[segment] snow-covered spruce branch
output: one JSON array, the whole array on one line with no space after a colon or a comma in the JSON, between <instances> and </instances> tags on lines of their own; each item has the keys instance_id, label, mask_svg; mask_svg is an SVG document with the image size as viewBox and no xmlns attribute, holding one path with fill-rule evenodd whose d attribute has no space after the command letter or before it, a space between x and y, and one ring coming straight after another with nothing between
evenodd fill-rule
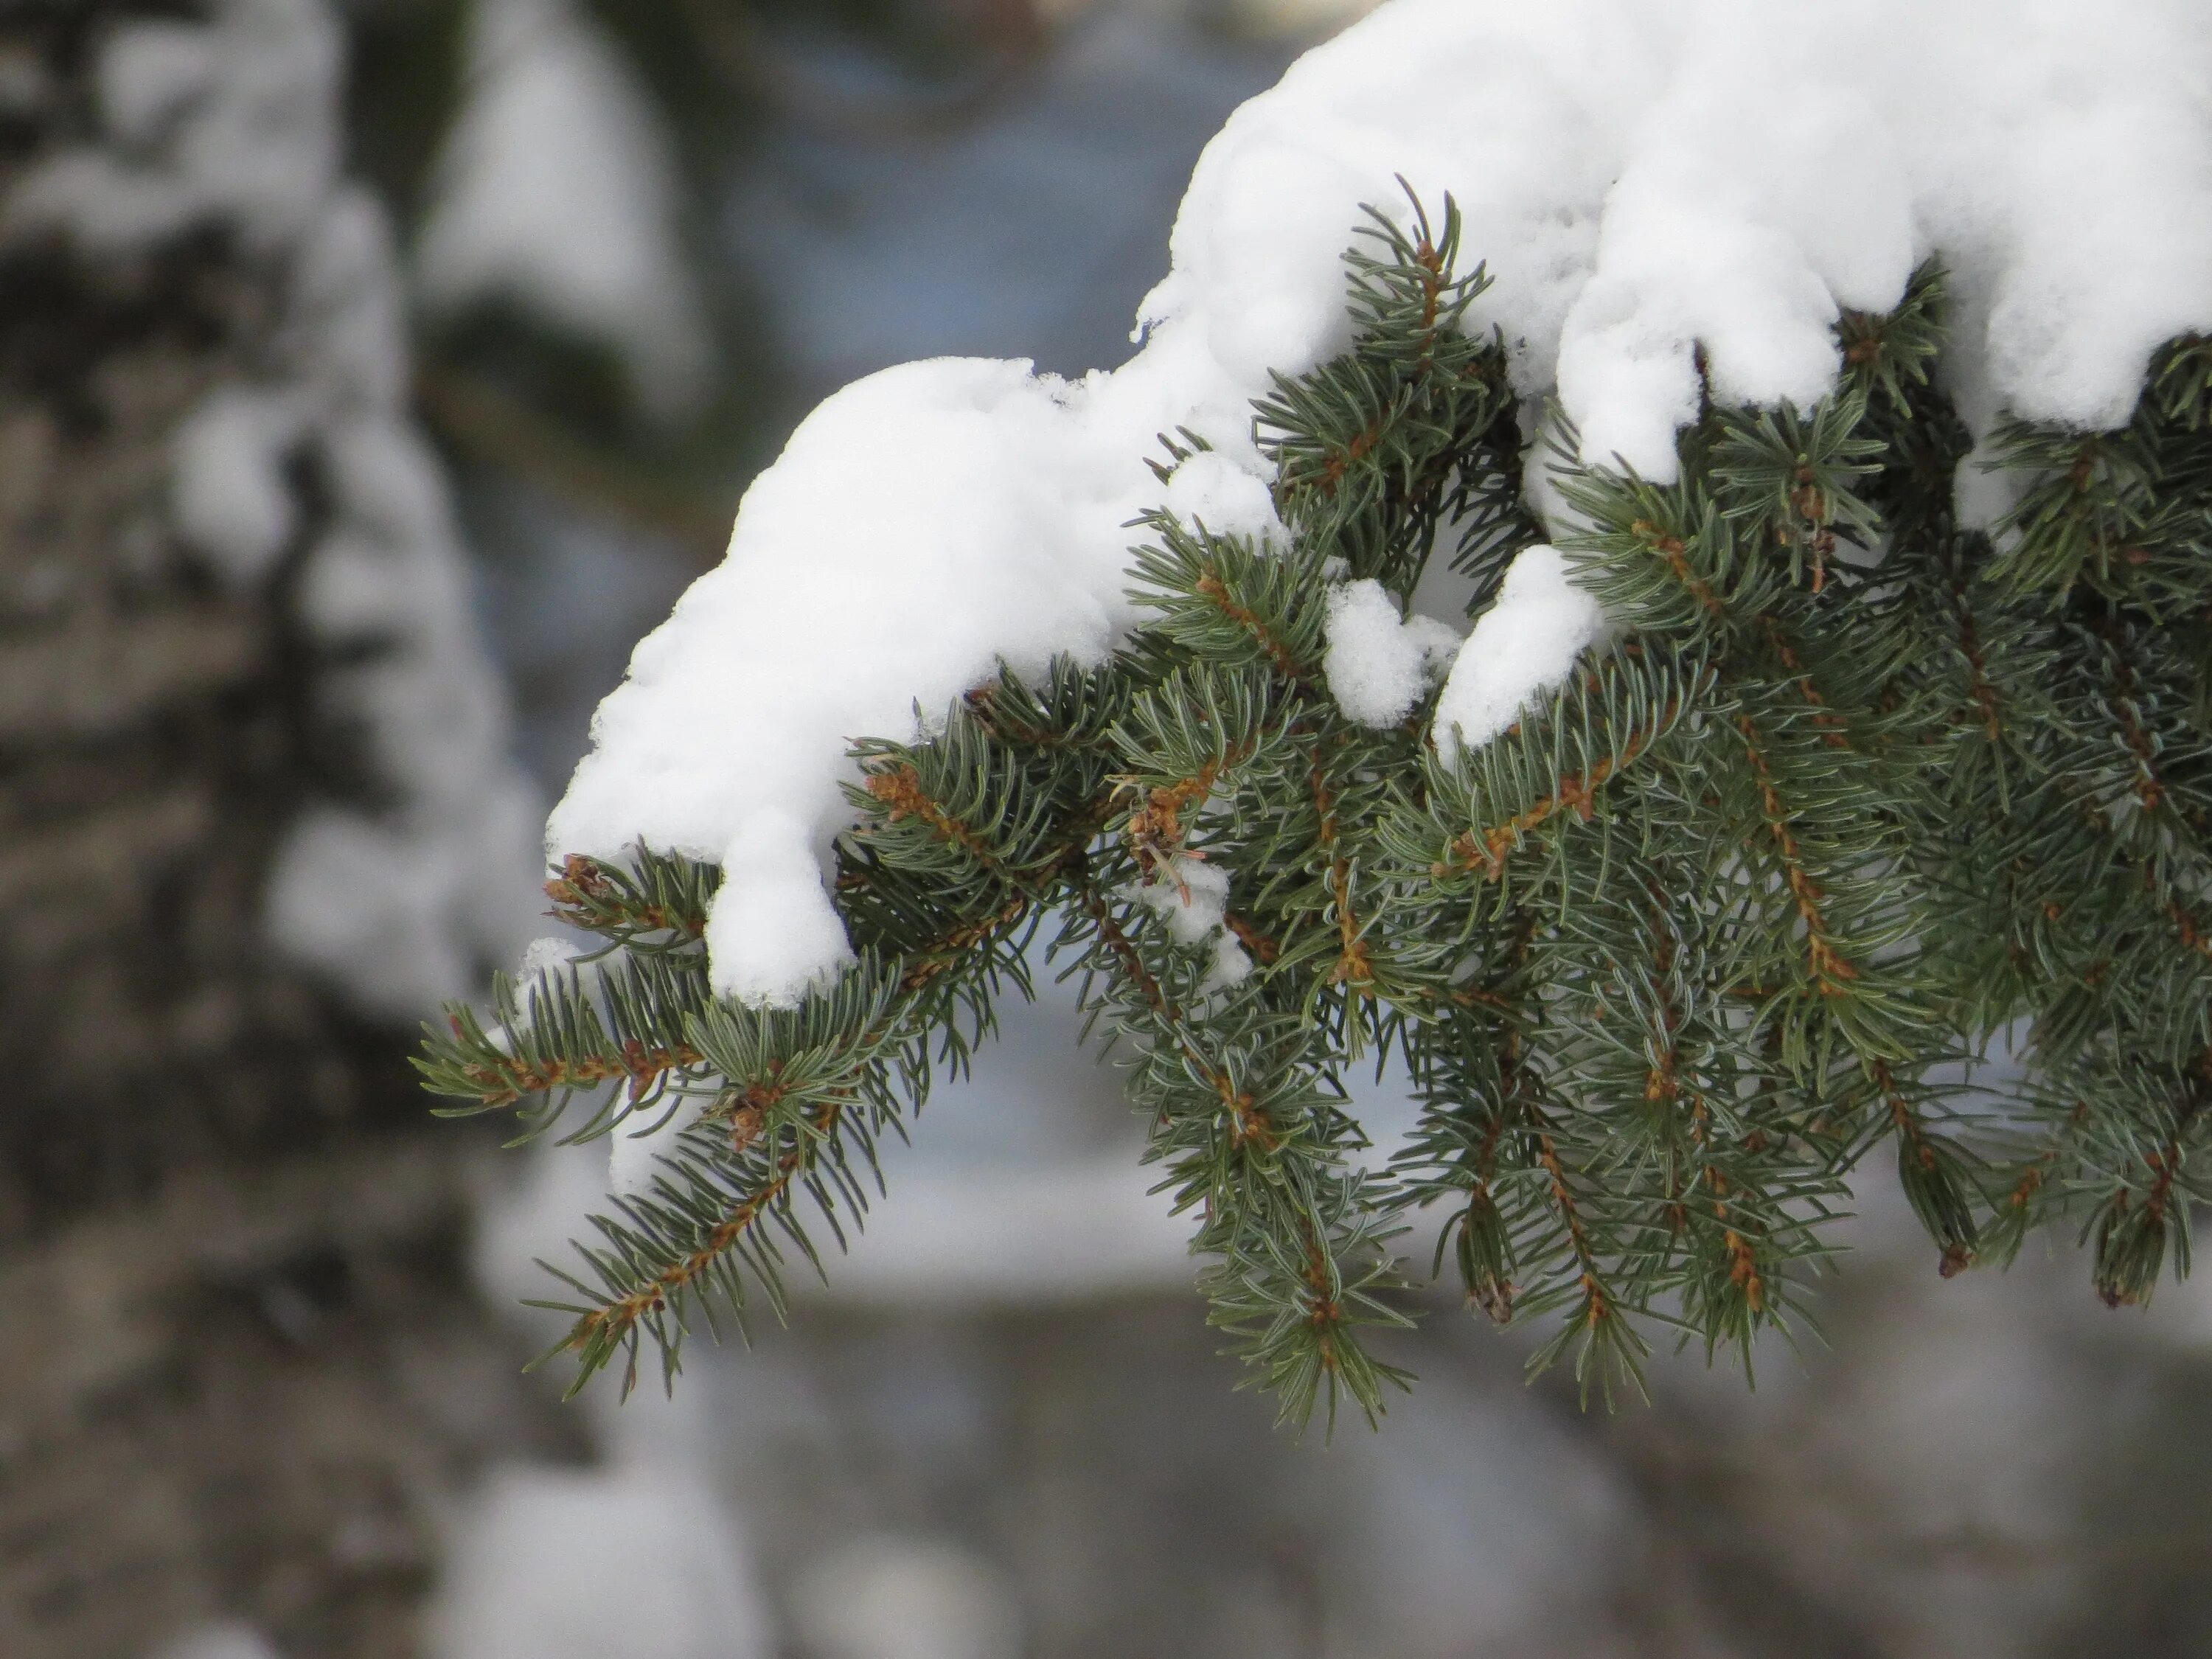
<instances>
[{"instance_id":1,"label":"snow-covered spruce branch","mask_svg":"<svg viewBox=\"0 0 2212 1659\"><path fill-rule=\"evenodd\" d=\"M2050 586L2019 579L2039 545L2113 509L2084 485L2051 508L2046 482L1999 541L1956 526L1925 458L1958 434L1927 373L1942 346L1942 274L1926 266L1894 314L1844 319L1846 383L1809 415L1712 408L1684 437L1675 483L1569 465L1557 483L1582 526L1556 554L1493 506L1440 544L1468 481L1510 476L1520 441L1494 343L1442 353L1431 336L1459 223L1448 204L1439 233L1376 220L1352 273L1363 331L1345 358L1279 385L1263 412L1281 462L1279 538L1230 538L1161 511L1136 565L1149 622L1106 664L979 687L921 742L862 744L836 895L861 964L793 1009L749 1008L712 990L701 933L716 872L683 858L568 861L549 890L615 952L590 994L573 970L501 996L496 1036L459 1015L426 1064L434 1088L488 1107L601 1086L587 1134L699 1101L648 1184L621 1199L574 1277L573 1348L586 1372L650 1337L672 1365L690 1316L776 1285L787 1246L813 1258L800 1199L841 1231L865 1211L874 1145L928 1085L933 1042L957 1069L1048 919L1129 1055L1128 1085L1181 1205L1197 1212L1215 1313L1297 1417L1342 1391L1370 1413L1395 1373L1365 1352L1363 1328L1400 1322L1390 1243L1410 1204L1440 1201L1468 1295L1499 1319L1564 1313L1553 1352L1632 1374L1651 1320L1737 1348L1794 1313L1853 1164L1885 1138L1948 1273L2013 1248L2030 1215L2064 1208L2088 1217L2108 1297L2139 1299L2182 1224L2206 1092L2212 969L2195 915L2206 880L2201 498L2160 496L2126 526L2142 554L2069 560ZM1610 638L1540 665L1503 700L1420 684L1419 627L1348 663L1346 594L1371 582L1400 605L1439 549L1477 588L1484 629L1544 629L1594 594ZM1388 1183L1356 1173L1336 1069L1374 1045L1399 1048L1428 1102L1420 1135ZM2096 443L2164 479L2206 444L2187 343L2172 349L2137 426ZM2029 1083L1968 1118L1943 1068L2024 1014L2037 1020ZM1408 673L1409 703L1355 720L1335 685ZM2008 453L2047 475L2051 447L2076 472L2084 441L2018 428ZM2193 608L2154 624L2130 589L2161 603L2194 582Z\"/></svg>"},{"instance_id":2,"label":"snow-covered spruce branch","mask_svg":"<svg viewBox=\"0 0 2212 1659\"><path fill-rule=\"evenodd\" d=\"M1365 1350L1373 1326L1402 1321L1395 1240L1426 1206L1474 1304L1498 1319L1547 1318L1586 1384L1632 1378L1655 1327L1733 1352L1797 1317L1856 1168L1885 1146L1945 1274L2006 1258L2048 1217L2081 1226L2106 1300L2136 1303L2185 1257L2212 1099L2212 405L2207 132L2188 79L2212 58L2212 30L2151 6L2022 21L1961 1L1791 9L1395 0L1241 112L1200 163L1141 351L1123 369L1069 384L994 362L908 365L831 398L747 495L726 561L641 648L550 829L558 907L613 952L595 991L564 969L431 1042L432 1086L541 1127L588 1083L584 1134L617 1130L617 1208L578 1275L572 1346L589 1370L651 1337L672 1364L688 1320L775 1278L805 1202L842 1228L861 1212L874 1139L973 1048L1047 927L1119 1049L1169 1187L1194 1213L1214 1314L1293 1417L1345 1397L1372 1414L1395 1375ZM1341 1068L1395 1050L1425 1105L1387 1178L1362 1171ZM2074 76L2093 172L2013 137L2051 75ZM1760 144L1713 126L1744 75L1791 73L1805 99ZM1462 195L1432 216L1374 185L1377 156L1428 161ZM1820 50L1846 20L1893 45L1840 64ZM2092 220L2130 254L2084 262ZM1470 222L1492 264L1464 268ZM1334 252L1367 200L1347 269ZM2000 51L2019 74L1966 72Z\"/></svg>"}]
</instances>

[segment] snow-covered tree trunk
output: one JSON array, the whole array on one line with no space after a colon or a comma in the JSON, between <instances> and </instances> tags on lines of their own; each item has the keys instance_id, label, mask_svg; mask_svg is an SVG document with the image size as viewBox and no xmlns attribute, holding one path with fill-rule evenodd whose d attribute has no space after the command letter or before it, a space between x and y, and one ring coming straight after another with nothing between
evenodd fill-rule
<instances>
[{"instance_id":1,"label":"snow-covered tree trunk","mask_svg":"<svg viewBox=\"0 0 2212 1659\"><path fill-rule=\"evenodd\" d=\"M143 1654L199 1620L236 1615L270 1631L291 1654L404 1654L433 1560L432 1510L471 1456L558 1439L457 1265L466 1169L410 1090L394 1012L437 983L405 948L385 974L340 924L380 912L374 888L334 887L315 848L346 833L423 873L460 854L436 834L437 787L389 767L406 689L454 737L443 754L487 819L527 823L496 751L497 702L456 634L467 618L434 471L403 423L390 261L374 209L336 173L339 36L319 4L231 3L208 13L82 0L0 11L0 1045L10 1073L0 1139L0 1651L32 1659ZM349 1012L328 970L352 956L371 1019ZM448 953L461 963L494 930L467 924ZM376 615L349 637L333 619L349 600ZM405 534L411 489L427 532Z\"/></svg>"}]
</instances>

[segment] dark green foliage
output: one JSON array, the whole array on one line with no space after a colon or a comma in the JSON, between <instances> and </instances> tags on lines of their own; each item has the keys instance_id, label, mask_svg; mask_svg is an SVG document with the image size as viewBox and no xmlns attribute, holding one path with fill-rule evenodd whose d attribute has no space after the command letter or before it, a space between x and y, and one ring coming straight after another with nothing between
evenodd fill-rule
<instances>
[{"instance_id":1,"label":"dark green foliage","mask_svg":"<svg viewBox=\"0 0 2212 1659\"><path fill-rule=\"evenodd\" d=\"M1632 1380L1655 1328L1747 1359L1760 1330L1796 1322L1856 1169L1882 1146L1947 1273L2008 1257L2034 1224L2068 1217L2093 1246L2098 1292L2127 1304L2185 1265L2212 1097L2212 349L2187 340L2160 355L2133 423L2106 435L2005 428L1991 453L2020 483L2017 509L1990 532L1960 522L1953 482L1972 442L1932 376L1943 349L1942 271L1923 268L1894 313L1843 319L1839 391L1813 411L1709 410L1681 438L1680 481L1664 485L1578 462L1558 432L1559 541L1615 631L1495 741L1464 755L1431 740L1428 706L1389 731L1348 720L1324 685L1325 615L1333 583L1372 576L1403 600L1439 554L1473 581L1476 612L1537 528L1520 497L1523 434L1501 343L1462 326L1484 278L1454 275L1459 222L1448 204L1442 227L1375 221L1350 260L1356 347L1257 406L1289 544L1257 545L1156 513L1133 572L1149 621L1107 667L978 687L926 742L863 744L836 890L862 965L799 1011L744 1011L708 994L699 927L716 872L653 854L629 871L576 859L550 886L562 915L609 943L595 976L495 992L495 1037L459 1011L422 1062L432 1089L544 1128L577 1091L594 1102L575 1135L705 1102L647 1195L618 1202L568 1282L583 1374L651 1337L672 1370L687 1321L776 1290L785 1249L814 1259L802 1206L842 1234L865 1211L876 1144L990 1032L994 997L1026 989L1024 947L1039 927L1118 1049L1166 1186L1192 1215L1214 1317L1293 1419L1345 1395L1371 1417L1401 1374L1368 1353L1365 1332L1404 1322L1397 1242L1419 1220L1492 1318L1555 1322L1539 1362L1569 1359L1588 1383ZM1418 1135L1384 1175L1364 1168L1340 1075L1395 1052L1426 1104ZM1196 872L1224 872L1243 977L1171 926ZM1199 441L1186 434L1154 465L1164 478Z\"/></svg>"}]
</instances>

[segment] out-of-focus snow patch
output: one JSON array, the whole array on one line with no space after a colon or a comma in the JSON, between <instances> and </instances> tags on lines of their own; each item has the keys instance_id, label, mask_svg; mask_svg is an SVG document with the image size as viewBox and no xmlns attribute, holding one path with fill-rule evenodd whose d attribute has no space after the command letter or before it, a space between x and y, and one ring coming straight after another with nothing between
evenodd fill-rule
<instances>
[{"instance_id":1,"label":"out-of-focus snow patch","mask_svg":"<svg viewBox=\"0 0 2212 1659\"><path fill-rule=\"evenodd\" d=\"M1147 1192L1154 1176L1124 1152L994 1170L987 1163L932 1166L923 1159L904 1160L890 1173L891 1195L872 1209L865 1234L848 1257L833 1264L823 1293L844 1301L903 1308L926 1299L933 1308L1050 1304L1188 1285L1194 1271L1188 1248L1193 1220L1171 1215L1168 1194Z\"/></svg>"},{"instance_id":2,"label":"out-of-focus snow patch","mask_svg":"<svg viewBox=\"0 0 2212 1659\"><path fill-rule=\"evenodd\" d=\"M606 1152L600 1145L561 1146L549 1142L531 1146L518 1158L502 1161L495 1176L488 1175L474 1211L471 1265L474 1278L497 1307L550 1335L558 1328L557 1316L521 1307L526 1299L544 1296L548 1281L538 1261L561 1262L568 1254L568 1241L583 1237L592 1211L605 1209L608 1187Z\"/></svg>"},{"instance_id":3,"label":"out-of-focus snow patch","mask_svg":"<svg viewBox=\"0 0 2212 1659\"><path fill-rule=\"evenodd\" d=\"M514 1467L495 1473L453 1522L444 1579L429 1622L433 1659L768 1659L776 1650L746 1548L729 1508L702 1479L665 1462L637 1462L599 1471Z\"/></svg>"},{"instance_id":4,"label":"out-of-focus snow patch","mask_svg":"<svg viewBox=\"0 0 2212 1659\"><path fill-rule=\"evenodd\" d=\"M435 167L433 196L416 250L420 291L432 307L449 311L491 296L509 299L553 325L611 345L618 354L642 406L671 417L694 410L708 386L712 343L702 306L678 236L678 175L672 147L643 85L601 26L572 0L475 0L466 47L470 93Z\"/></svg>"},{"instance_id":5,"label":"out-of-focus snow patch","mask_svg":"<svg viewBox=\"0 0 2212 1659\"><path fill-rule=\"evenodd\" d=\"M1170 503L1255 534L1269 475L1251 434L1250 398L1349 343L1341 252L1364 204L1404 216L1398 174L1461 204L1467 249L1494 277L1468 321L1503 332L1516 388L1531 400L1556 392L1587 456L1672 480L1676 430L1697 409L1699 351L1720 398L1804 407L1833 386L1838 311L1894 306L1917 260L1940 252L1966 294L1950 369L1972 422L2000 410L2095 427L2126 418L2153 345L2212 320L2212 139L2201 92L2212 67L2212 13L2149 0L2086 9L2051 0L1816 0L1781 9L1736 0L1396 0L1309 55L1232 117L1199 161L1171 240L1171 273L1142 305L1144 347L1124 368L1066 382L1017 362L945 361L887 371L829 399L744 499L726 557L641 647L548 830L552 850L619 857L639 841L729 863L759 813L788 813L818 853L846 819L851 738L916 736L915 707L936 711L1006 664L1029 673L1057 652L1098 662L1130 624L1126 526L1163 495L1141 462L1160 433L1185 428L1213 446L1167 485ZM1479 630L1444 728L1477 742L1570 658L1594 623L1561 601L1538 618L1559 627L1546 650ZM719 985L767 1003L798 996L838 953L749 938L724 906L709 928ZM820 878L779 854L772 880L801 908ZM1747 142L1743 88L1785 90ZM730 887L763 917L786 913L734 871Z\"/></svg>"},{"instance_id":6,"label":"out-of-focus snow patch","mask_svg":"<svg viewBox=\"0 0 2212 1659\"><path fill-rule=\"evenodd\" d=\"M1573 584L1561 553L1548 545L1524 549L1508 570L1493 605L1480 617L1456 657L1435 712L1434 732L1437 751L1449 762L1464 748L1480 748L1511 726L1531 697L1564 681L1578 653L1596 639L1604 624L1597 601Z\"/></svg>"},{"instance_id":7,"label":"out-of-focus snow patch","mask_svg":"<svg viewBox=\"0 0 2212 1659\"><path fill-rule=\"evenodd\" d=\"M890 1146L884 1151L888 1197L872 1203L863 1230L848 1229L849 1251L826 1256L826 1282L794 1257L788 1285L795 1295L890 1309L1051 1306L1188 1286L1194 1271L1189 1252L1190 1218L1172 1215L1168 1195L1148 1191L1155 1177L1125 1148L994 1164L988 1154L963 1157ZM540 1260L558 1262L568 1256L568 1240L589 1237L589 1215L607 1210L609 1172L605 1152L595 1144L534 1150L516 1187L489 1192L479 1211L475 1258L477 1278L505 1305L546 1294ZM925 1147L939 1119L957 1109L951 1085L915 1129Z\"/></svg>"},{"instance_id":8,"label":"out-of-focus snow patch","mask_svg":"<svg viewBox=\"0 0 2212 1659\"><path fill-rule=\"evenodd\" d=\"M662 1158L673 1151L678 1133L697 1121L710 1098L702 1095L676 1095L636 1104L629 1118L611 1132L607 1141L607 1182L611 1194L626 1197L648 1192Z\"/></svg>"},{"instance_id":9,"label":"out-of-focus snow patch","mask_svg":"<svg viewBox=\"0 0 2212 1659\"><path fill-rule=\"evenodd\" d=\"M291 832L271 880L270 922L279 945L351 988L374 1012L403 1017L474 989L482 961L507 959L535 928L535 793L510 759L505 702L475 635L464 557L434 459L394 408L338 396L311 432L332 490L333 520L307 555L298 587L301 617L311 636L336 650L369 646L358 661L324 670L316 689L327 714L363 734L374 771L396 797L394 809L374 816L324 808L305 814Z\"/></svg>"},{"instance_id":10,"label":"out-of-focus snow patch","mask_svg":"<svg viewBox=\"0 0 2212 1659\"><path fill-rule=\"evenodd\" d=\"M470 868L459 846L335 809L317 807L303 814L291 828L272 877L267 901L270 928L288 951L337 975L363 1009L396 1020L422 1013L441 996L463 994L474 980L475 963L453 922L453 906L469 903L472 884L513 877L513 865L501 861L489 869Z\"/></svg>"},{"instance_id":11,"label":"out-of-focus snow patch","mask_svg":"<svg viewBox=\"0 0 2212 1659\"><path fill-rule=\"evenodd\" d=\"M171 498L178 530L186 543L234 587L250 588L268 576L292 534L295 520L294 493L283 468L301 439L307 415L297 396L226 385L208 394L182 426L175 439Z\"/></svg>"},{"instance_id":12,"label":"out-of-focus snow patch","mask_svg":"<svg viewBox=\"0 0 2212 1659\"><path fill-rule=\"evenodd\" d=\"M799 1584L794 1611L809 1651L821 1659L1015 1659L1023 1650L1018 1601L1004 1577L987 1560L949 1539L878 1537L858 1540L834 1550L816 1564Z\"/></svg>"},{"instance_id":13,"label":"out-of-focus snow patch","mask_svg":"<svg viewBox=\"0 0 2212 1659\"><path fill-rule=\"evenodd\" d=\"M228 1621L200 1627L158 1649L152 1659L282 1659L278 1650L256 1629L244 1624Z\"/></svg>"}]
</instances>

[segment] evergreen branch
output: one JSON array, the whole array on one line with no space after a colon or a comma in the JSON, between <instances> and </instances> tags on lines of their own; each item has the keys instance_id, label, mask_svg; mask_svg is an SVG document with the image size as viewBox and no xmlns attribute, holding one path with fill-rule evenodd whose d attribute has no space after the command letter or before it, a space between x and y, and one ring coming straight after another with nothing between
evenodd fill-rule
<instances>
[{"instance_id":1,"label":"evergreen branch","mask_svg":"<svg viewBox=\"0 0 2212 1659\"><path fill-rule=\"evenodd\" d=\"M1689 705L1691 689L1711 684L1702 664L1677 672L1670 663L1621 653L1607 656L1559 696L1547 719L1528 722L1462 764L1456 780L1431 779L1429 793L1440 804L1455 796L1491 809L1517 800L1526 802L1507 816L1455 831L1427 871L1435 880L1470 873L1492 883L1502 878L1510 854L1565 813L1583 824L1593 821L1604 795L1675 730ZM1536 757L1547 736L1573 758L1557 769ZM1540 794L1528 787L1532 774L1547 780Z\"/></svg>"},{"instance_id":2,"label":"evergreen branch","mask_svg":"<svg viewBox=\"0 0 2212 1659\"><path fill-rule=\"evenodd\" d=\"M495 980L491 1030L465 1005L448 1005L444 1031L426 1024L425 1051L414 1063L430 1092L469 1103L459 1111L474 1113L523 1104L526 1134L556 1121L571 1096L617 1082L625 1085L606 1103L610 1111L645 1103L675 1073L690 1071L702 1063L685 1030L688 1012L704 986L704 962L696 952L676 954L635 945L611 967L595 970L595 990L587 990L576 969L540 977L526 988L526 1001L519 1002L516 986L502 975ZM602 1111L579 1134L596 1133L609 1119Z\"/></svg>"},{"instance_id":3,"label":"evergreen branch","mask_svg":"<svg viewBox=\"0 0 2212 1659\"><path fill-rule=\"evenodd\" d=\"M961 964L975 946L1011 929L1030 913L1033 902L1025 895L1017 895L993 914L981 920L959 923L910 954L901 982L902 989L915 992Z\"/></svg>"},{"instance_id":4,"label":"evergreen branch","mask_svg":"<svg viewBox=\"0 0 2212 1659\"><path fill-rule=\"evenodd\" d=\"M560 873L544 883L544 892L554 903L554 918L572 927L599 934L616 945L637 949L662 934L673 936L670 942L678 946L696 942L704 935L707 911L720 879L719 869L673 854L640 850L634 870L580 854L569 854L562 862Z\"/></svg>"},{"instance_id":5,"label":"evergreen branch","mask_svg":"<svg viewBox=\"0 0 2212 1659\"><path fill-rule=\"evenodd\" d=\"M1494 880L1503 874L1507 854L1559 812L1571 810L1585 823L1593 818L1599 791L1619 772L1634 762L1671 721L1675 711L1670 705L1654 728L1630 730L1616 753L1599 756L1585 772L1561 777L1550 793L1503 823L1479 830L1465 830L1450 842L1449 859L1434 867L1432 873L1441 876L1457 872L1479 872L1486 878Z\"/></svg>"},{"instance_id":6,"label":"evergreen branch","mask_svg":"<svg viewBox=\"0 0 2212 1659\"><path fill-rule=\"evenodd\" d=\"M1735 722L1757 787L1765 828L1773 844L1790 893L1803 929L1808 968L1814 987L1822 996L1844 995L1846 982L1858 978L1859 969L1838 949L1822 910L1823 890L1808 872L1792 823L1794 817L1781 799L1760 734L1748 714L1739 714Z\"/></svg>"},{"instance_id":7,"label":"evergreen branch","mask_svg":"<svg viewBox=\"0 0 2212 1659\"><path fill-rule=\"evenodd\" d=\"M654 1081L671 1070L696 1066L702 1056L684 1045L650 1050L633 1038L617 1054L590 1055L571 1061L556 1058L536 1061L505 1057L463 1067L460 1075L476 1091L477 1103L487 1109L514 1103L526 1095L590 1087L617 1079L625 1082L633 1098L641 1097ZM452 1022L456 1036L464 1035L458 1018Z\"/></svg>"},{"instance_id":8,"label":"evergreen branch","mask_svg":"<svg viewBox=\"0 0 2212 1659\"><path fill-rule=\"evenodd\" d=\"M1921 1112L1906 1098L1887 1061L1876 1060L1869 1069L1899 1138L1899 1181L1911 1205L1930 1235L1943 1246L1938 1270L1948 1279L1973 1263L1979 1251L1979 1232L1968 1197L1971 1186L1964 1176L1957 1151L1927 1128Z\"/></svg>"},{"instance_id":9,"label":"evergreen branch","mask_svg":"<svg viewBox=\"0 0 2212 1659\"><path fill-rule=\"evenodd\" d=\"M1193 591L1214 605L1223 615L1249 635L1265 658L1285 678L1304 686L1313 686L1318 677L1311 667L1298 659L1258 613L1238 601L1217 570L1207 570L1197 581Z\"/></svg>"},{"instance_id":10,"label":"evergreen branch","mask_svg":"<svg viewBox=\"0 0 2212 1659\"><path fill-rule=\"evenodd\" d=\"M994 872L1004 873L1004 862L978 832L931 799L922 787L917 769L910 765L901 765L868 775L865 787L867 793L884 806L892 823L910 815L922 822L949 844L957 846Z\"/></svg>"},{"instance_id":11,"label":"evergreen branch","mask_svg":"<svg viewBox=\"0 0 2212 1659\"><path fill-rule=\"evenodd\" d=\"M623 1383L624 1395L635 1385L637 1333L641 1322L663 1317L698 1285L753 1228L772 1205L787 1195L793 1182L808 1169L815 1146L835 1134L849 1102L836 1098L823 1104L808 1122L808 1133L794 1138L791 1147L774 1160L771 1175L708 1231L695 1248L614 1299L580 1314L562 1346L577 1356L579 1386L621 1350L628 1349L632 1359Z\"/></svg>"},{"instance_id":12,"label":"evergreen branch","mask_svg":"<svg viewBox=\"0 0 2212 1659\"><path fill-rule=\"evenodd\" d=\"M1364 929L1353 908L1352 861L1339 831L1336 796L1329 783L1316 745L1308 750L1308 783L1317 822L1316 849L1327 866L1329 894L1335 917L1339 939L1338 957L1328 976L1330 982L1345 985L1358 994L1370 994L1375 973L1364 936Z\"/></svg>"},{"instance_id":13,"label":"evergreen branch","mask_svg":"<svg viewBox=\"0 0 2212 1659\"><path fill-rule=\"evenodd\" d=\"M2010 1256L2037 1220L2078 1218L2106 1300L2132 1304L2187 1259L2212 1090L2212 344L2191 337L2160 349L2130 424L2100 434L2011 424L1997 441L2021 504L1991 536L1959 523L1954 482L1974 441L1943 390L1944 276L1929 261L1892 313L1840 318L1841 384L1810 409L1705 406L1678 437L1675 483L1583 460L1571 428L1551 422L1562 545L1611 637L1487 743L1431 746L1432 702L1389 732L1354 724L1326 684L1331 586L1372 577L1408 604L1443 530L1482 611L1516 550L1540 538L1503 340L1468 326L1486 274L1459 274L1459 210L1431 215L1409 190L1407 211L1370 214L1346 260L1353 343L1255 405L1282 527L1248 540L1159 510L1143 518L1130 599L1147 618L1102 662L997 672L909 741L862 740L834 896L861 965L792 1010L745 1010L712 994L702 934L720 872L670 854L565 861L547 888L560 919L599 935L603 965L495 985L489 1017L456 1008L416 1061L432 1091L542 1131L580 1093L595 1105L572 1139L692 1104L647 1190L613 1200L568 1282L578 1379L651 1341L672 1376L691 1318L781 1297L784 1250L821 1262L800 1215L810 1206L841 1243L866 1212L878 1141L992 1032L1000 997L1029 992L1027 941L1055 914L1087 1023L1111 1036L1178 1211L1193 1214L1211 1316L1292 1420L1347 1398L1372 1418L1401 1375L1366 1351L1369 1328L1404 1324L1394 1243L1412 1206L1434 1201L1469 1302L1500 1322L1560 1316L1533 1362L1636 1382L1653 1321L1716 1352L1795 1321L1856 1167L1885 1140L1944 1273ZM1403 1055L1424 1108L1387 1182L1362 1174L1337 1073L1371 1042ZM1997 1042L2018 1043L2025 1075L1978 1101L1938 1079ZM1177 431L1148 463L1164 484L1208 446Z\"/></svg>"}]
</instances>

